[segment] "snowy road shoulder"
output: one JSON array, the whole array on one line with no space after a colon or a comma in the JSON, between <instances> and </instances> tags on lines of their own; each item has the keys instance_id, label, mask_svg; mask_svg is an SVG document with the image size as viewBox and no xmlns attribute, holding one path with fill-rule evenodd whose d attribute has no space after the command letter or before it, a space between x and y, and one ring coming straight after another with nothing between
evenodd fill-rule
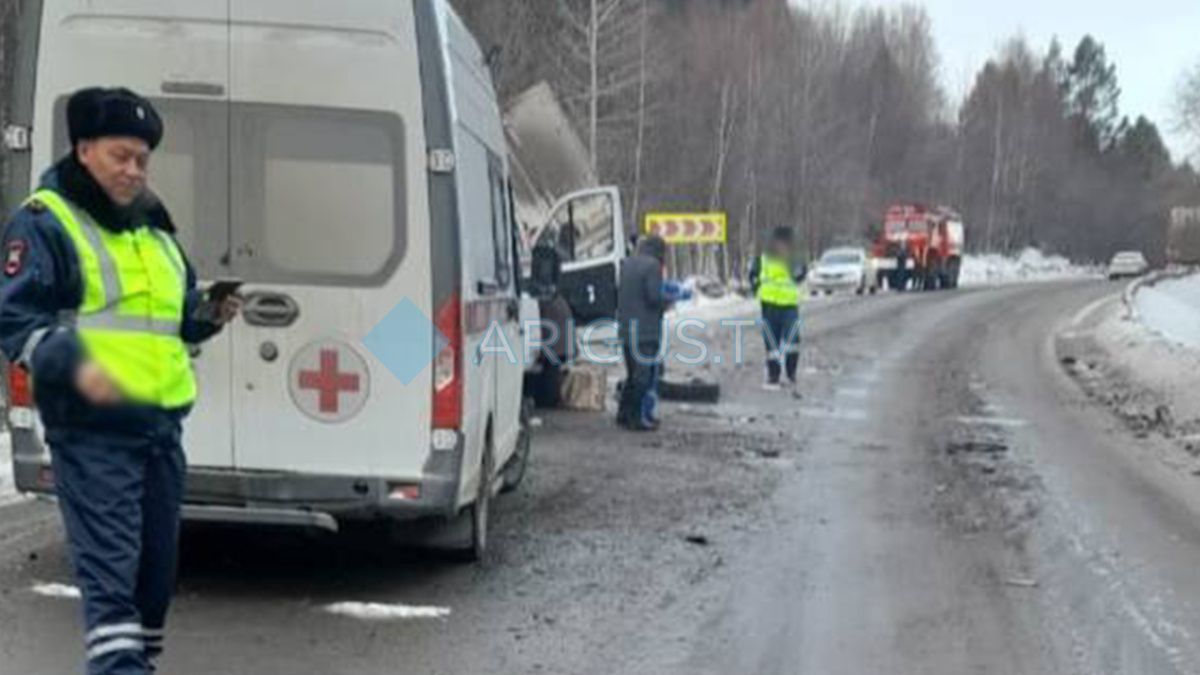
<instances>
[{"instance_id":1,"label":"snowy road shoulder","mask_svg":"<svg viewBox=\"0 0 1200 675\"><path fill-rule=\"evenodd\" d=\"M1200 350L1200 272L1185 276L1165 279L1139 286L1132 297L1138 318L1146 327L1168 340L1193 349Z\"/></svg>"},{"instance_id":2,"label":"snowy road shoulder","mask_svg":"<svg viewBox=\"0 0 1200 675\"><path fill-rule=\"evenodd\" d=\"M1143 313L1141 306L1135 318L1130 316L1122 302L1115 295L1107 302L1094 304L1084 309L1059 332L1058 355L1068 373L1092 400L1107 407L1139 438L1159 438L1166 449L1162 458L1167 464L1191 472L1200 471L1200 387L1196 386L1196 373L1200 371L1200 350L1164 337L1161 330L1150 326L1155 321L1180 321L1170 313L1161 317Z\"/></svg>"},{"instance_id":3,"label":"snowy road shoulder","mask_svg":"<svg viewBox=\"0 0 1200 675\"><path fill-rule=\"evenodd\" d=\"M1027 248L1015 256L999 254L968 254L964 258L960 281L961 285L967 287L993 286L1017 283L1040 282L1100 276L1096 269L1074 263L1064 257L1045 253L1035 248Z\"/></svg>"}]
</instances>

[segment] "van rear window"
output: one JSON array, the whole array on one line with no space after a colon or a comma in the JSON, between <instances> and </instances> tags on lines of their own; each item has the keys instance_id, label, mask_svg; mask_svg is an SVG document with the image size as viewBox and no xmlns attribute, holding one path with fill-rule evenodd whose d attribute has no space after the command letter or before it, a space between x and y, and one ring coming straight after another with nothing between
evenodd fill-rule
<instances>
[{"instance_id":1,"label":"van rear window","mask_svg":"<svg viewBox=\"0 0 1200 675\"><path fill-rule=\"evenodd\" d=\"M404 127L400 117L382 112L160 98L153 101L165 120L166 132L162 144L152 159L150 184L174 216L181 243L202 278L218 278L232 274L252 282L370 286L383 284L402 260L406 242L405 214ZM55 148L69 149L64 120L66 96L56 102Z\"/></svg>"},{"instance_id":2,"label":"van rear window","mask_svg":"<svg viewBox=\"0 0 1200 675\"><path fill-rule=\"evenodd\" d=\"M232 208L234 239L246 248L235 253L240 275L252 281L303 283L308 282L360 285L383 282L402 257L405 240L404 216L403 129L399 116L358 111L233 104L232 183Z\"/></svg>"}]
</instances>

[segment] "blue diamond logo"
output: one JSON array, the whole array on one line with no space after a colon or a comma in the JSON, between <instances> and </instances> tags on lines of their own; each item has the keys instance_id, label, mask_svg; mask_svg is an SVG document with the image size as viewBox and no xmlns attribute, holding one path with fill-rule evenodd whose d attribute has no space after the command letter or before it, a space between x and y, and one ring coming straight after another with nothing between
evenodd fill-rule
<instances>
[{"instance_id":1,"label":"blue diamond logo","mask_svg":"<svg viewBox=\"0 0 1200 675\"><path fill-rule=\"evenodd\" d=\"M439 352L450 342L410 299L405 299L384 317L368 334L363 340L363 345L400 381L406 385L411 384L432 362L434 354Z\"/></svg>"}]
</instances>

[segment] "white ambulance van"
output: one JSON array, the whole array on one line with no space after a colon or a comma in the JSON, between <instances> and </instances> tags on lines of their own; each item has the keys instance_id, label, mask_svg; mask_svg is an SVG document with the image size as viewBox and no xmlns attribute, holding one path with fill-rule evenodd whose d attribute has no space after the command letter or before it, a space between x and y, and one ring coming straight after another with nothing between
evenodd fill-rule
<instances>
[{"instance_id":1,"label":"white ambulance van","mask_svg":"<svg viewBox=\"0 0 1200 675\"><path fill-rule=\"evenodd\" d=\"M505 140L489 65L472 36L444 0L32 0L22 3L17 77L5 137L13 179L6 187L7 204L18 204L44 169L68 149L62 113L69 93L86 86L126 86L152 99L165 117L167 134L151 165L152 186L172 211L184 246L202 279L241 279L247 300L244 317L193 353L202 395L185 427L189 470L185 517L197 520L337 529L345 521L429 521L448 524L456 549L476 558L486 546L489 504L494 494L523 475L528 452L521 420L522 360L480 354L486 338L496 345L498 331L520 352L519 293ZM16 481L24 492L50 492L52 475L24 377L17 371L9 381ZM572 195L606 228L614 246L623 244L611 191ZM614 250L589 238L595 250Z\"/></svg>"}]
</instances>

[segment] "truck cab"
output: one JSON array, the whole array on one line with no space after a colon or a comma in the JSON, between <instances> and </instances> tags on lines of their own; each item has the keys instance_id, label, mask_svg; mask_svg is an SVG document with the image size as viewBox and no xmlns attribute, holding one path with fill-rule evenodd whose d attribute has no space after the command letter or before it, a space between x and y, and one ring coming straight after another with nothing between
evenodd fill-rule
<instances>
[{"instance_id":1,"label":"truck cab","mask_svg":"<svg viewBox=\"0 0 1200 675\"><path fill-rule=\"evenodd\" d=\"M879 237L872 248L878 284L882 287L885 282L892 290L907 291L911 285L914 290L957 289L961 272L965 231L962 217L955 211L946 207L932 207L919 204L897 204L887 210Z\"/></svg>"}]
</instances>

